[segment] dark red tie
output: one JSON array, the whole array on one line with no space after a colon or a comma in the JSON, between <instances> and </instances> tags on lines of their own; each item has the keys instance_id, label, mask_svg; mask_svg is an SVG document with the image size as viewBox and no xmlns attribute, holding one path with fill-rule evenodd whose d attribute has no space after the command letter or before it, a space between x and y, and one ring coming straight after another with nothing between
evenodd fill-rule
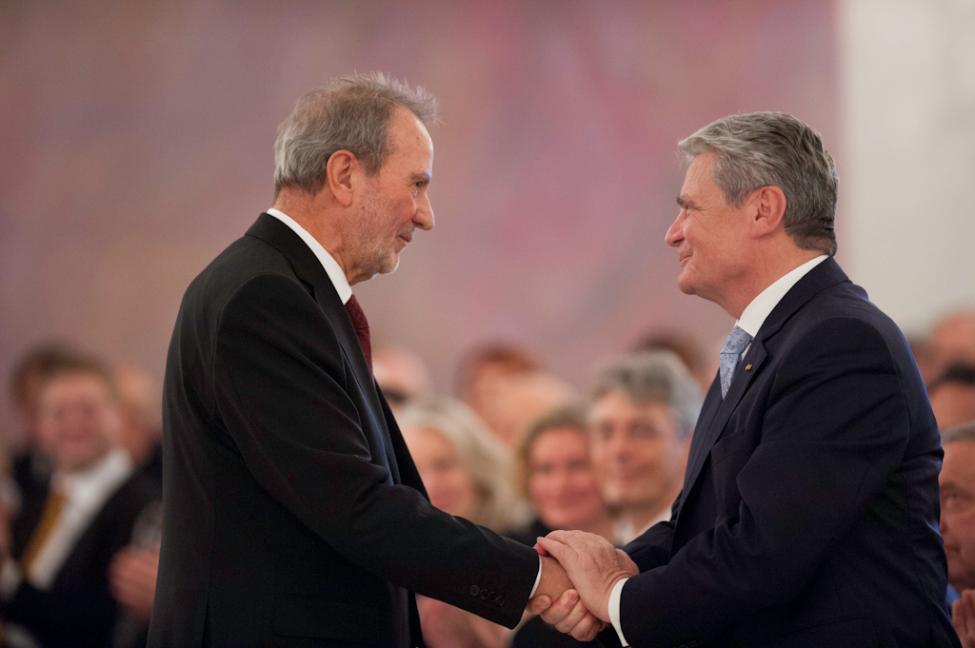
<instances>
[{"instance_id":1,"label":"dark red tie","mask_svg":"<svg viewBox=\"0 0 975 648\"><path fill-rule=\"evenodd\" d=\"M372 369L371 347L369 325L365 314L354 295L353 294L345 305L359 341L362 352L371 371Z\"/></svg>"}]
</instances>

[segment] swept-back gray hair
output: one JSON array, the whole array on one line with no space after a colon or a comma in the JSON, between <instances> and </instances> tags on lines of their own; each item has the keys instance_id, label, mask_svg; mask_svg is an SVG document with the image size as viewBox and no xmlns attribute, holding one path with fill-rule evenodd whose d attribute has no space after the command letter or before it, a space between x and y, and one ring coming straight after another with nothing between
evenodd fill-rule
<instances>
[{"instance_id":1,"label":"swept-back gray hair","mask_svg":"<svg viewBox=\"0 0 975 648\"><path fill-rule=\"evenodd\" d=\"M817 132L803 122L788 114L772 112L756 112L729 116L716 120L679 142L679 148L689 160L709 151L717 155L712 178L722 190L729 204L740 206L752 191L764 186L774 185L782 189L787 201L784 219L786 231L800 248L820 250L830 255L835 254L837 247L834 228L835 207L837 198L837 176L834 162Z\"/></svg>"},{"instance_id":2,"label":"swept-back gray hair","mask_svg":"<svg viewBox=\"0 0 975 648\"><path fill-rule=\"evenodd\" d=\"M402 106L408 109L428 127L437 119L437 101L431 94L421 87L413 87L378 72L340 76L324 87L310 91L300 98L292 112L279 126L274 147L275 168L274 173L275 195L284 187L296 186L313 195L322 189L327 161L337 150L348 150L361 160L368 174L376 174L389 152L387 128L395 106Z\"/></svg>"},{"instance_id":3,"label":"swept-back gray hair","mask_svg":"<svg viewBox=\"0 0 975 648\"><path fill-rule=\"evenodd\" d=\"M975 421L971 421L946 430L942 434L942 443L945 444L955 442L975 442Z\"/></svg>"},{"instance_id":4,"label":"swept-back gray hair","mask_svg":"<svg viewBox=\"0 0 975 648\"><path fill-rule=\"evenodd\" d=\"M693 432L702 404L702 397L700 389L678 357L670 351L651 351L621 357L607 365L598 373L590 394L590 402L594 402L611 392L618 391L637 404L658 403L669 406L677 420L679 438L685 438Z\"/></svg>"}]
</instances>

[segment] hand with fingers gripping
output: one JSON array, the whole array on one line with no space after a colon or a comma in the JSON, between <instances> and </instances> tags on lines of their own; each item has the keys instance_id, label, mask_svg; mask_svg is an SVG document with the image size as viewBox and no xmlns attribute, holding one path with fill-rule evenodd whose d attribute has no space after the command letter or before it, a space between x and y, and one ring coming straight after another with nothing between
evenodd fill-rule
<instances>
[{"instance_id":1,"label":"hand with fingers gripping","mask_svg":"<svg viewBox=\"0 0 975 648\"><path fill-rule=\"evenodd\" d=\"M579 531L554 531L545 538L539 538L538 545L540 550L556 559L565 570L578 594L579 605L603 622L600 628L610 621L609 610L609 598L614 585L621 579L636 575L639 570L627 554L600 536ZM570 611L564 601L560 606L558 602L540 613L543 619L561 631L571 627L579 611L573 607Z\"/></svg>"},{"instance_id":2,"label":"hand with fingers gripping","mask_svg":"<svg viewBox=\"0 0 975 648\"><path fill-rule=\"evenodd\" d=\"M560 631L582 642L591 641L606 625L586 609L565 570L550 554L536 545L536 549L542 557L542 578L537 591L527 607L529 613L541 615L543 620L553 625Z\"/></svg>"}]
</instances>

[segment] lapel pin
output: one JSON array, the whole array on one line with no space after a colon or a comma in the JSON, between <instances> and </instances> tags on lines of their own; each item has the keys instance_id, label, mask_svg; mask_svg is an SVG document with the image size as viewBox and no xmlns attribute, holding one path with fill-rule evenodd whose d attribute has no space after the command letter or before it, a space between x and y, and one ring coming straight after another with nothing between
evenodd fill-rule
<instances>
[{"instance_id":1,"label":"lapel pin","mask_svg":"<svg viewBox=\"0 0 975 648\"><path fill-rule=\"evenodd\" d=\"M748 363L745 367L745 371L751 371L751 370L753 366L751 363Z\"/></svg>"}]
</instances>

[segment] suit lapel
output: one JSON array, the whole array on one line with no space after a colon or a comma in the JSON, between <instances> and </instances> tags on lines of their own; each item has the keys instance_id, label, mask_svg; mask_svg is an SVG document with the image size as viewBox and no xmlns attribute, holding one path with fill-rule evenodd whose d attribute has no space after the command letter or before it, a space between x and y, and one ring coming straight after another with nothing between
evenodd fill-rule
<instances>
[{"instance_id":1,"label":"suit lapel","mask_svg":"<svg viewBox=\"0 0 975 648\"><path fill-rule=\"evenodd\" d=\"M704 403L693 437L684 484L684 493L689 493L697 480L714 444L724 435L729 420L751 384L769 357L766 344L801 308L824 289L849 280L833 259L829 258L811 270L792 287L775 307L766 319L751 345L736 367L730 389L723 400L720 394L720 379L715 377Z\"/></svg>"},{"instance_id":2,"label":"suit lapel","mask_svg":"<svg viewBox=\"0 0 975 648\"><path fill-rule=\"evenodd\" d=\"M379 453L378 459L387 467L390 483L399 483L399 475L385 418L379 415L383 408L370 370L366 361L350 318L331 281L318 259L307 245L286 225L267 213L261 215L247 233L268 243L283 253L288 259L297 277L311 287L315 298L336 336L342 353L352 370L352 377L357 387L369 406L359 411L363 432L372 440L371 444Z\"/></svg>"}]
</instances>

